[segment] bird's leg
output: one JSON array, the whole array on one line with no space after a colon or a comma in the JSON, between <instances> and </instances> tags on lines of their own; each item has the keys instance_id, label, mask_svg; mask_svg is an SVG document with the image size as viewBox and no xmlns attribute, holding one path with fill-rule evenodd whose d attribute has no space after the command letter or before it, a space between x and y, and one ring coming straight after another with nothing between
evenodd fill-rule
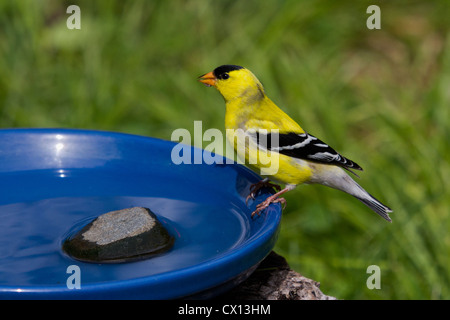
<instances>
[{"instance_id":1,"label":"bird's leg","mask_svg":"<svg viewBox=\"0 0 450 320\"><path fill-rule=\"evenodd\" d=\"M250 186L250 193L247 197L246 200L246 204L248 204L249 199L253 199L254 200L256 195L259 190L265 187L271 187L275 189L276 191L280 191L281 189L282 188L278 185L270 182L268 178L266 178Z\"/></svg>"},{"instance_id":2,"label":"bird's leg","mask_svg":"<svg viewBox=\"0 0 450 320\"><path fill-rule=\"evenodd\" d=\"M283 205L283 209L285 208L286 204L286 200L283 198L279 198L279 196L288 191L292 190L295 186L293 185L287 185L285 188L273 195L268 197L266 200L257 205L256 210L252 212L251 216L252 218L256 215L260 215L261 211L262 211L268 207L271 203L282 203Z\"/></svg>"}]
</instances>

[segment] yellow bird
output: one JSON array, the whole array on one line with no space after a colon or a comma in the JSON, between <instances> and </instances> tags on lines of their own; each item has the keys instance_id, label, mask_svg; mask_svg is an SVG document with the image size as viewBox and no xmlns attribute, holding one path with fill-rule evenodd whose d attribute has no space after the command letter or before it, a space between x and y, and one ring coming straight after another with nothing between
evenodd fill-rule
<instances>
[{"instance_id":1,"label":"yellow bird","mask_svg":"<svg viewBox=\"0 0 450 320\"><path fill-rule=\"evenodd\" d=\"M388 214L392 210L373 197L351 178L344 169L354 173L352 170L363 170L358 164L342 156L327 144L305 131L292 119L268 98L261 83L251 71L243 67L234 65L223 65L199 77L199 81L206 85L215 87L222 94L226 105L225 125L228 140L234 147L239 157L245 159L244 163L254 170L259 170L261 174L269 177L250 187L250 194L247 200L254 197L259 189L266 186L274 187L277 192L258 205L252 216L259 214L272 203L280 202L285 204L285 199L279 197L284 193L293 189L300 184L320 184L343 191L355 197L389 222L392 221ZM269 158L277 163L276 170L267 164ZM270 180L287 185L283 189L268 180Z\"/></svg>"}]
</instances>

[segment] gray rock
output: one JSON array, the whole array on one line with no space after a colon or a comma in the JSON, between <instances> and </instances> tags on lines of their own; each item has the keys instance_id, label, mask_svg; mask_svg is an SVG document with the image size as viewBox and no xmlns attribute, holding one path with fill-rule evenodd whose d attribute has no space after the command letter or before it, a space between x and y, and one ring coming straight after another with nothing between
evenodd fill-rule
<instances>
[{"instance_id":1,"label":"gray rock","mask_svg":"<svg viewBox=\"0 0 450 320\"><path fill-rule=\"evenodd\" d=\"M163 253L172 247L174 239L158 220L156 216L149 209L140 207L134 207L121 210L108 212L100 216L87 225L77 233L64 241L63 246L63 250L69 255L74 258L82 261L100 263L111 263L126 262L149 258L154 255Z\"/></svg>"}]
</instances>

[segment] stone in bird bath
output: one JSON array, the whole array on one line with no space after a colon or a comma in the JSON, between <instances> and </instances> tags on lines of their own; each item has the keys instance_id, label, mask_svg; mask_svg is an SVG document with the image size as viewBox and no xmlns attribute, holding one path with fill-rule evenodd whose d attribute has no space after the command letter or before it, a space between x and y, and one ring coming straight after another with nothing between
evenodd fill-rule
<instances>
[{"instance_id":1,"label":"stone in bird bath","mask_svg":"<svg viewBox=\"0 0 450 320\"><path fill-rule=\"evenodd\" d=\"M63 246L63 250L69 255L74 258L82 261L98 263L111 263L126 262L149 258L154 255L163 253L172 247L174 239L159 221L153 212L146 208L140 207L134 207L115 211L111 211L100 216L87 225L77 233L64 241Z\"/></svg>"}]
</instances>

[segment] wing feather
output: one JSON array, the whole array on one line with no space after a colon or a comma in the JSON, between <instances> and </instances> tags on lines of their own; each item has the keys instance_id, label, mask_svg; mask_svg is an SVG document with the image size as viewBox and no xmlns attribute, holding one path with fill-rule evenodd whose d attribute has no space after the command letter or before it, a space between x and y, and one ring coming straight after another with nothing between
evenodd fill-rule
<instances>
[{"instance_id":1,"label":"wing feather","mask_svg":"<svg viewBox=\"0 0 450 320\"><path fill-rule=\"evenodd\" d=\"M257 143L268 150L278 152L285 155L296 158L326 164L332 164L340 166L347 169L363 170L357 163L346 158L341 155L328 145L314 136L307 133L268 133L256 132ZM278 145L272 144L273 141L276 141L276 137L273 137L274 134L278 136Z\"/></svg>"}]
</instances>

